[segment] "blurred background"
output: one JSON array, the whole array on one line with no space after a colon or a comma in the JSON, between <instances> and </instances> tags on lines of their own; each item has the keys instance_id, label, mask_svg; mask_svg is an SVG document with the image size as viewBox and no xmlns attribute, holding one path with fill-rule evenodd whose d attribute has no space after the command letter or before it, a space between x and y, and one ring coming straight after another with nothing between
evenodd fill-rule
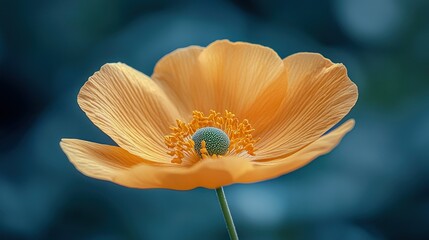
<instances>
[{"instance_id":1,"label":"blurred background","mask_svg":"<svg viewBox=\"0 0 429 240\"><path fill-rule=\"evenodd\" d=\"M206 45L217 39L253 42L271 47L282 57L301 51L319 52L336 62L343 62L348 68L349 76L359 86L360 97L356 106L347 118L356 118L357 126L332 153L295 172L270 181L248 185L226 186L226 192L241 239L319 239L324 240L429 239L429 0L330 0L326 1L224 0L213 1L183 0L132 0L8 1L0 0L0 239L228 239L227 234L214 191L203 189L182 192L167 190L135 190L85 177L71 165L59 147L61 137L77 138L111 144L110 139L95 127L78 107L76 97L79 89L87 79L106 62L124 62L150 75L157 60L174 49L191 45Z\"/></svg>"}]
</instances>

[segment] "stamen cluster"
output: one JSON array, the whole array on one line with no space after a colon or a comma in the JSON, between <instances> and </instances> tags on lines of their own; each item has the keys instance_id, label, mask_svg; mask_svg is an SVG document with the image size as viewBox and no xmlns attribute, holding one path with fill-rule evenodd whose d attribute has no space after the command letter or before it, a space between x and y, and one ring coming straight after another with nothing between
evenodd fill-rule
<instances>
[{"instance_id":1,"label":"stamen cluster","mask_svg":"<svg viewBox=\"0 0 429 240\"><path fill-rule=\"evenodd\" d=\"M205 116L201 111L193 111L193 118L190 123L185 123L177 119L176 121L177 126L171 127L172 133L164 137L164 142L169 149L168 154L174 158L170 161L173 163L190 165L200 160L200 155L194 150L195 143L191 138L198 129L206 127L214 127L220 129L226 133L230 140L230 144L226 155L246 153L253 156L255 155L255 151L254 144L259 140L253 138L252 133L254 130L247 119L244 119L241 123L234 114L226 110L225 110L224 114L211 110L208 116ZM202 152L207 149L204 149L205 142L202 146ZM211 156L215 158L219 156Z\"/></svg>"}]
</instances>

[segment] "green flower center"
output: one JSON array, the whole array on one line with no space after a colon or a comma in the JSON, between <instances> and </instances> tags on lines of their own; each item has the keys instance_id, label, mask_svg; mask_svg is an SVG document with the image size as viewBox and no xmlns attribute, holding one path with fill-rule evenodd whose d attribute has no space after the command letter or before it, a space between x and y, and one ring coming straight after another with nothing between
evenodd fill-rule
<instances>
[{"instance_id":1,"label":"green flower center","mask_svg":"<svg viewBox=\"0 0 429 240\"><path fill-rule=\"evenodd\" d=\"M205 127L197 130L192 137L192 139L195 143L194 148L197 153L201 156L202 141L205 141L205 147L209 155L211 156L215 154L218 155L224 155L228 150L230 144L230 140L226 133L218 128L212 127Z\"/></svg>"}]
</instances>

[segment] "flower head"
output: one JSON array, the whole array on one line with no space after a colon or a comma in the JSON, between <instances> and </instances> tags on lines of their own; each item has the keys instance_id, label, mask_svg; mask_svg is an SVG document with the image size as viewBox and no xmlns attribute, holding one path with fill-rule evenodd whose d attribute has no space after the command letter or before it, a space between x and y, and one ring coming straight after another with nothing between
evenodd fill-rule
<instances>
[{"instance_id":1,"label":"flower head","mask_svg":"<svg viewBox=\"0 0 429 240\"><path fill-rule=\"evenodd\" d=\"M85 83L78 96L78 103L93 123L113 139L119 146L111 146L75 139L63 139L60 145L70 160L82 174L99 179L111 181L124 186L136 188L162 188L185 190L199 187L214 188L235 183L250 183L274 178L300 168L319 156L330 152L354 126L354 120L349 120L330 132L326 133L346 115L355 104L358 94L356 85L348 78L346 68L341 64L335 64L317 53L297 53L282 60L272 49L263 46L241 42L234 43L224 40L215 42L204 48L195 46L179 49L167 55L158 62L151 78L122 63L106 64Z\"/></svg>"}]
</instances>

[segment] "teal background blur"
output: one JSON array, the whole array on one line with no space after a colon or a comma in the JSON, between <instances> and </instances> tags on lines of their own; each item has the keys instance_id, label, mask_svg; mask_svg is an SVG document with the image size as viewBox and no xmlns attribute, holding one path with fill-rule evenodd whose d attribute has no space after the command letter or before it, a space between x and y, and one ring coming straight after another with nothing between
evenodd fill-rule
<instances>
[{"instance_id":1,"label":"teal background blur","mask_svg":"<svg viewBox=\"0 0 429 240\"><path fill-rule=\"evenodd\" d=\"M332 0L328 1L222 0L217 1L167 0L123 1L119 0L33 1L0 1L0 239L83 239L87 240L146 239L227 239L227 234L214 191L203 189L182 192L166 190L135 190L85 177L72 166L58 146L62 137L78 138L104 143L113 142L95 127L78 107L76 97L79 89L87 79L106 62L124 62L150 75L157 60L174 49L196 44L204 46L217 39L253 42L271 47L282 57L301 51L319 52L336 62L343 62L347 67L351 78L359 87L359 101L347 118L355 118L357 123L355 128L332 153L297 171L274 180L248 185L226 186L226 192L241 239L337 240L414 239L429 239L429 0Z\"/></svg>"}]
</instances>

